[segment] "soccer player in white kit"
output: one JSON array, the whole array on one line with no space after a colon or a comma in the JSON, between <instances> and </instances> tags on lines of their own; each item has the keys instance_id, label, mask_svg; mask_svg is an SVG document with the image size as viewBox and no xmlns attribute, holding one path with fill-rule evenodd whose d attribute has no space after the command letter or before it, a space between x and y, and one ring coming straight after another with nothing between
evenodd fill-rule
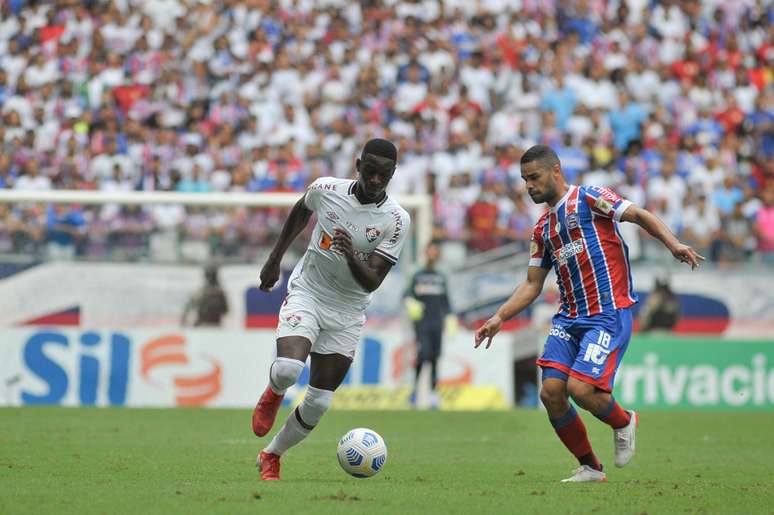
<instances>
[{"instance_id":1,"label":"soccer player in white kit","mask_svg":"<svg viewBox=\"0 0 774 515\"><path fill-rule=\"evenodd\" d=\"M298 380L308 356L311 356L310 382L304 398L266 448L259 453L257 462L262 480L280 480L280 457L291 447L303 440L317 424L331 403L334 392L343 380L352 362L365 320L365 311L371 296L397 261L409 230L410 216L398 203L386 194L386 188L395 171L398 149L385 139L372 139L366 143L360 158L356 160L357 180L321 178L312 183L290 212L278 240L260 273L260 290L269 291L279 279L281 259L293 240L303 231L312 215L316 213L317 221L308 248L289 279L287 296L280 309L276 343L277 357L269 369L269 383L253 411L252 426L256 436L265 436L273 425L284 394Z\"/></svg>"}]
</instances>

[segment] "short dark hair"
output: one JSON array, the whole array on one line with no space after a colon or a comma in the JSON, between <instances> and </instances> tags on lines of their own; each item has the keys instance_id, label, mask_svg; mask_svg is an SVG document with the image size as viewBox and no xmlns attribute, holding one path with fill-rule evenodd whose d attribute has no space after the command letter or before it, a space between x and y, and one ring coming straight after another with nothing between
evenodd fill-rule
<instances>
[{"instance_id":1,"label":"short dark hair","mask_svg":"<svg viewBox=\"0 0 774 515\"><path fill-rule=\"evenodd\" d=\"M393 143L385 139L375 138L368 141L363 148L361 155L361 159L365 159L366 154L372 154L389 159L397 163L397 149Z\"/></svg>"},{"instance_id":2,"label":"short dark hair","mask_svg":"<svg viewBox=\"0 0 774 515\"><path fill-rule=\"evenodd\" d=\"M546 145L534 145L527 150L522 156L520 162L521 165L536 161L542 165L550 168L555 165L559 165L560 161L555 151Z\"/></svg>"}]
</instances>

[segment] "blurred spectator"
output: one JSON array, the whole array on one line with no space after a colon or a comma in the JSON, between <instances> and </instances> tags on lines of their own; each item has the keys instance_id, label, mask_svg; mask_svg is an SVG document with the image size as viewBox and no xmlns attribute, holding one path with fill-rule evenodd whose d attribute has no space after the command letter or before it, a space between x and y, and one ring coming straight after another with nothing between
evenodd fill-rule
<instances>
[{"instance_id":1,"label":"blurred spectator","mask_svg":"<svg viewBox=\"0 0 774 515\"><path fill-rule=\"evenodd\" d=\"M774 187L770 186L764 191L763 198L763 205L757 212L755 223L755 233L758 239L757 249L761 256L764 262L770 264L774 263Z\"/></svg>"},{"instance_id":2,"label":"blurred spectator","mask_svg":"<svg viewBox=\"0 0 774 515\"><path fill-rule=\"evenodd\" d=\"M580 146L574 145L570 134L565 134L563 140L562 145L554 148L560 160L563 171L566 179L569 184L574 184L578 183L579 175L588 171L590 163L588 155Z\"/></svg>"},{"instance_id":3,"label":"blurred spectator","mask_svg":"<svg viewBox=\"0 0 774 515\"><path fill-rule=\"evenodd\" d=\"M656 279L653 291L648 296L640 314L640 331L645 332L653 330L669 330L673 329L679 320L681 312L679 299L676 294L672 291L668 280L664 279Z\"/></svg>"},{"instance_id":4,"label":"blurred spectator","mask_svg":"<svg viewBox=\"0 0 774 515\"><path fill-rule=\"evenodd\" d=\"M712 200L714 205L721 214L725 216L730 215L733 211L736 204L740 203L743 199L743 194L742 189L738 187L736 178L733 175L727 174L724 179L721 187L716 188Z\"/></svg>"},{"instance_id":5,"label":"blurred spectator","mask_svg":"<svg viewBox=\"0 0 774 515\"><path fill-rule=\"evenodd\" d=\"M149 236L153 226L152 218L141 205L123 205L111 217L106 219L110 230L109 246L114 256L119 259L134 260L147 256L148 250Z\"/></svg>"},{"instance_id":6,"label":"blurred spectator","mask_svg":"<svg viewBox=\"0 0 774 515\"><path fill-rule=\"evenodd\" d=\"M560 130L564 130L575 108L577 101L575 92L565 84L563 73L556 73L553 79L553 86L543 96L540 107L544 110L548 110L554 113L557 125Z\"/></svg>"},{"instance_id":7,"label":"blurred spectator","mask_svg":"<svg viewBox=\"0 0 774 515\"><path fill-rule=\"evenodd\" d=\"M661 171L661 175L655 177L650 180L648 186L648 200L654 204L654 209L670 229L676 233L680 231L682 215L683 205L687 190L685 182L682 178L676 175L675 162L673 158L668 158L663 164Z\"/></svg>"},{"instance_id":8,"label":"blurred spectator","mask_svg":"<svg viewBox=\"0 0 774 515\"><path fill-rule=\"evenodd\" d=\"M683 235L687 242L701 254L708 257L712 261L718 261L720 248L720 233L721 225L717 209L708 201L704 193L698 193L695 202L686 206L683 213Z\"/></svg>"},{"instance_id":9,"label":"blurred spectator","mask_svg":"<svg viewBox=\"0 0 774 515\"><path fill-rule=\"evenodd\" d=\"M194 294L185 306L181 319L181 325L185 326L189 325L189 317L191 312L195 313L194 327L207 327L220 326L222 318L229 311L226 295L219 281L218 272L218 267L214 265L208 265L204 271L205 285Z\"/></svg>"},{"instance_id":10,"label":"blurred spectator","mask_svg":"<svg viewBox=\"0 0 774 515\"><path fill-rule=\"evenodd\" d=\"M725 262L737 262L745 259L755 250L755 240L753 234L753 226L749 218L745 215L742 202L735 205L732 215L723 219L721 237L722 235L721 260Z\"/></svg>"},{"instance_id":11,"label":"blurred spectator","mask_svg":"<svg viewBox=\"0 0 774 515\"><path fill-rule=\"evenodd\" d=\"M49 178L40 174L38 159L32 158L27 160L22 167L22 173L15 181L14 188L20 190L28 190L39 191L52 189L52 184Z\"/></svg>"},{"instance_id":12,"label":"blurred spectator","mask_svg":"<svg viewBox=\"0 0 774 515\"><path fill-rule=\"evenodd\" d=\"M434 194L437 235L444 238L444 259L458 259L470 211L483 227L489 206L478 193L486 189L497 212L496 238L473 244L484 249L518 237L521 225L540 216L540 207L517 208L515 197L523 187L518 168L518 154L536 142L557 148L570 180L621 188L658 212L674 231L688 230L682 214L689 189L702 192L718 212L723 248L730 248L727 228L743 229L735 207L741 202L744 217L751 219L774 176L774 48L770 5L763 3L720 8L688 2L565 2L559 7L539 2L330 2L185 2L181 0L76 2L60 0L55 2L5 2L0 17L0 187L30 190L60 189L143 190L200 192L257 191L300 191L318 175L350 176L353 151L369 137L384 136L400 142L402 179L393 186L396 192ZM152 242L154 256L179 231L195 256L227 252L207 243L212 234L251 240L249 254L257 251L271 231L240 226L255 218L272 219L272 212L213 210L215 225L203 223L201 210L158 214L149 210L155 233L167 235ZM103 245L95 234L110 229L113 206L100 216L84 211L85 223L96 231L83 245ZM493 176L505 181L504 191L488 191Z\"/></svg>"},{"instance_id":13,"label":"blurred spectator","mask_svg":"<svg viewBox=\"0 0 774 515\"><path fill-rule=\"evenodd\" d=\"M47 222L47 215L45 211L41 206L27 204L12 207L8 218L6 218L6 226L9 230L13 252L37 257L41 253L46 232Z\"/></svg>"},{"instance_id":14,"label":"blurred spectator","mask_svg":"<svg viewBox=\"0 0 774 515\"><path fill-rule=\"evenodd\" d=\"M496 198L493 192L493 186L489 185L485 185L476 201L467 209L467 229L468 233L467 242L468 248L474 252L478 252L490 250L500 245L500 240L498 236L497 224L498 218L498 204L495 202Z\"/></svg>"},{"instance_id":15,"label":"blurred spectator","mask_svg":"<svg viewBox=\"0 0 774 515\"><path fill-rule=\"evenodd\" d=\"M47 239L47 258L54 260L70 260L75 257L79 246L84 240L86 233L86 221L83 211L78 205L53 204L48 206L47 211L46 235Z\"/></svg>"},{"instance_id":16,"label":"blurred spectator","mask_svg":"<svg viewBox=\"0 0 774 515\"><path fill-rule=\"evenodd\" d=\"M176 191L186 193L207 193L212 191L212 187L211 182L205 179L201 166L196 162L192 167L189 178L183 178L176 184Z\"/></svg>"}]
</instances>

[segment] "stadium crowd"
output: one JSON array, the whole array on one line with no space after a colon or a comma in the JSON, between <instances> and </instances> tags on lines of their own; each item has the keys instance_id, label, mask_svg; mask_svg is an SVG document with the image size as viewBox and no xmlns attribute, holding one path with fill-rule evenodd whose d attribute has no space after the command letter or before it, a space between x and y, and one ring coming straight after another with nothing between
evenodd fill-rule
<instances>
[{"instance_id":1,"label":"stadium crowd","mask_svg":"<svg viewBox=\"0 0 774 515\"><path fill-rule=\"evenodd\" d=\"M526 196L519 169L520 154L533 143L547 143L557 151L569 182L609 186L659 215L676 232L715 261L726 262L754 258L774 262L774 3L769 0L660 0L447 0L350 1L336 0L165 0L59 1L2 0L0 23L0 187L21 189L168 190L203 193L299 191L320 175L351 176L358 148L371 136L396 140L401 154L392 193L433 193L437 238L467 253L483 251L508 243L525 246L539 210ZM278 231L283 213L278 209L152 207L0 205L0 249L9 252L47 252L53 257L119 255L130 259L176 252L178 238L188 259L217 256L250 259ZM648 241L627 227L634 257L649 255Z\"/></svg>"}]
</instances>

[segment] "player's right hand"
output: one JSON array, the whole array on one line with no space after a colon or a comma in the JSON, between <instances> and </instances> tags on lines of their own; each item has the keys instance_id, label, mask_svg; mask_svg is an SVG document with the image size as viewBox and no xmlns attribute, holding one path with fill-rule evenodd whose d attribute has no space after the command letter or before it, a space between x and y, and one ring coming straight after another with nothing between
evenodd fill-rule
<instances>
[{"instance_id":1,"label":"player's right hand","mask_svg":"<svg viewBox=\"0 0 774 515\"><path fill-rule=\"evenodd\" d=\"M475 336L474 348L478 348L485 339L488 339L485 349L488 349L491 345L493 337L500 331L503 321L498 315L494 315L481 327L476 331Z\"/></svg>"},{"instance_id":2,"label":"player's right hand","mask_svg":"<svg viewBox=\"0 0 774 515\"><path fill-rule=\"evenodd\" d=\"M260 284L259 288L261 291L270 292L279 279L281 271L280 267L280 263L270 259L264 265L260 273Z\"/></svg>"}]
</instances>

